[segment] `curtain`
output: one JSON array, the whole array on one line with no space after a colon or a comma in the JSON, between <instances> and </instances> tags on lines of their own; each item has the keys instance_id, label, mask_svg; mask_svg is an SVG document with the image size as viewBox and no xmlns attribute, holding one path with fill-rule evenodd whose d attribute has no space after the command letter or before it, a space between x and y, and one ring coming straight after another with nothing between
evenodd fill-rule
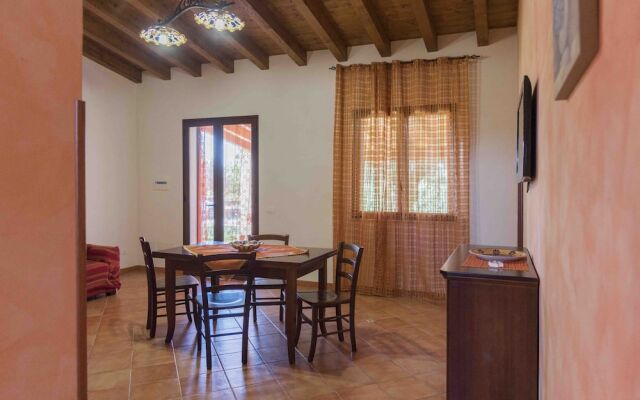
<instances>
[{"instance_id":1,"label":"curtain","mask_svg":"<svg viewBox=\"0 0 640 400\"><path fill-rule=\"evenodd\" d=\"M360 293L387 296L407 295L421 297L443 298L446 288L438 270L457 245L469 241L469 150L473 125L472 109L475 83L475 62L471 57L373 64L337 67L334 144L334 190L333 211L334 241L354 242L366 248L358 285Z\"/></svg>"}]
</instances>

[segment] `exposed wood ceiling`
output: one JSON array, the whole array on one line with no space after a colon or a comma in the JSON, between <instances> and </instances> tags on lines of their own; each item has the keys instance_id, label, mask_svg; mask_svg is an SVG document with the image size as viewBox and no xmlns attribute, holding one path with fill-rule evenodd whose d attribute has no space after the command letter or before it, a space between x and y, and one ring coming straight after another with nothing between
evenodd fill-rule
<instances>
[{"instance_id":1,"label":"exposed wood ceiling","mask_svg":"<svg viewBox=\"0 0 640 400\"><path fill-rule=\"evenodd\" d=\"M138 35L141 30L170 15L176 7L178 0L84 0L84 42L83 51L85 56L135 82L142 82L142 70L164 80L171 78L171 67L176 67L195 77L201 76L202 64L208 63L227 73L234 73L234 59L248 59L260 69L269 69L269 56L287 54L299 66L307 65L307 51L328 49L338 61L348 61L350 46L374 44L381 56L392 56L390 42L398 40L422 38L428 51L438 51L437 35L476 31L478 46L489 45L489 29L516 26L518 0L236 0L230 9L247 23L243 31L231 33L222 33L196 25L190 11L170 25L187 36L187 43L179 48L165 48L145 43Z\"/></svg>"}]
</instances>

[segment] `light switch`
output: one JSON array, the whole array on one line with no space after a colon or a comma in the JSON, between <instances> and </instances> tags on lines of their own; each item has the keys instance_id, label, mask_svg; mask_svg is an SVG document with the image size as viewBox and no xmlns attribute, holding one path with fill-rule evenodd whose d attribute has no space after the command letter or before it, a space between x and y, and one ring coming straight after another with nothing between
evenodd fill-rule
<instances>
[{"instance_id":1,"label":"light switch","mask_svg":"<svg viewBox=\"0 0 640 400\"><path fill-rule=\"evenodd\" d=\"M169 184L167 180L162 179L158 179L153 181L153 190L156 191L168 191L169 189Z\"/></svg>"}]
</instances>

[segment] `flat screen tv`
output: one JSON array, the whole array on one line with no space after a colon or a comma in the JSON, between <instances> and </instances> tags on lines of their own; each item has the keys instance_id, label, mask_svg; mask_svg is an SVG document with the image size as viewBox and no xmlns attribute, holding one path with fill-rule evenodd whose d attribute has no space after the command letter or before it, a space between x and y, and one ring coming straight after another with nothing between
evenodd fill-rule
<instances>
[{"instance_id":1,"label":"flat screen tv","mask_svg":"<svg viewBox=\"0 0 640 400\"><path fill-rule=\"evenodd\" d=\"M530 182L534 180L535 176L535 113L531 82L526 75L523 81L517 115L517 132L516 165L516 170L518 182Z\"/></svg>"}]
</instances>

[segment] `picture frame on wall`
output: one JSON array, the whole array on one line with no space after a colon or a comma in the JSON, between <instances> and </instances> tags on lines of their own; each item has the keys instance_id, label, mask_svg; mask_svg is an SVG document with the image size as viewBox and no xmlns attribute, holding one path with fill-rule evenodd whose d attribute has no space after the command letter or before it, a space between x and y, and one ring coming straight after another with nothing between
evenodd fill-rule
<instances>
[{"instance_id":1,"label":"picture frame on wall","mask_svg":"<svg viewBox=\"0 0 640 400\"><path fill-rule=\"evenodd\" d=\"M599 29L598 6L599 0L553 0L553 30L554 52L554 74L555 100L561 100L568 99L597 52L599 45Z\"/></svg>"}]
</instances>

